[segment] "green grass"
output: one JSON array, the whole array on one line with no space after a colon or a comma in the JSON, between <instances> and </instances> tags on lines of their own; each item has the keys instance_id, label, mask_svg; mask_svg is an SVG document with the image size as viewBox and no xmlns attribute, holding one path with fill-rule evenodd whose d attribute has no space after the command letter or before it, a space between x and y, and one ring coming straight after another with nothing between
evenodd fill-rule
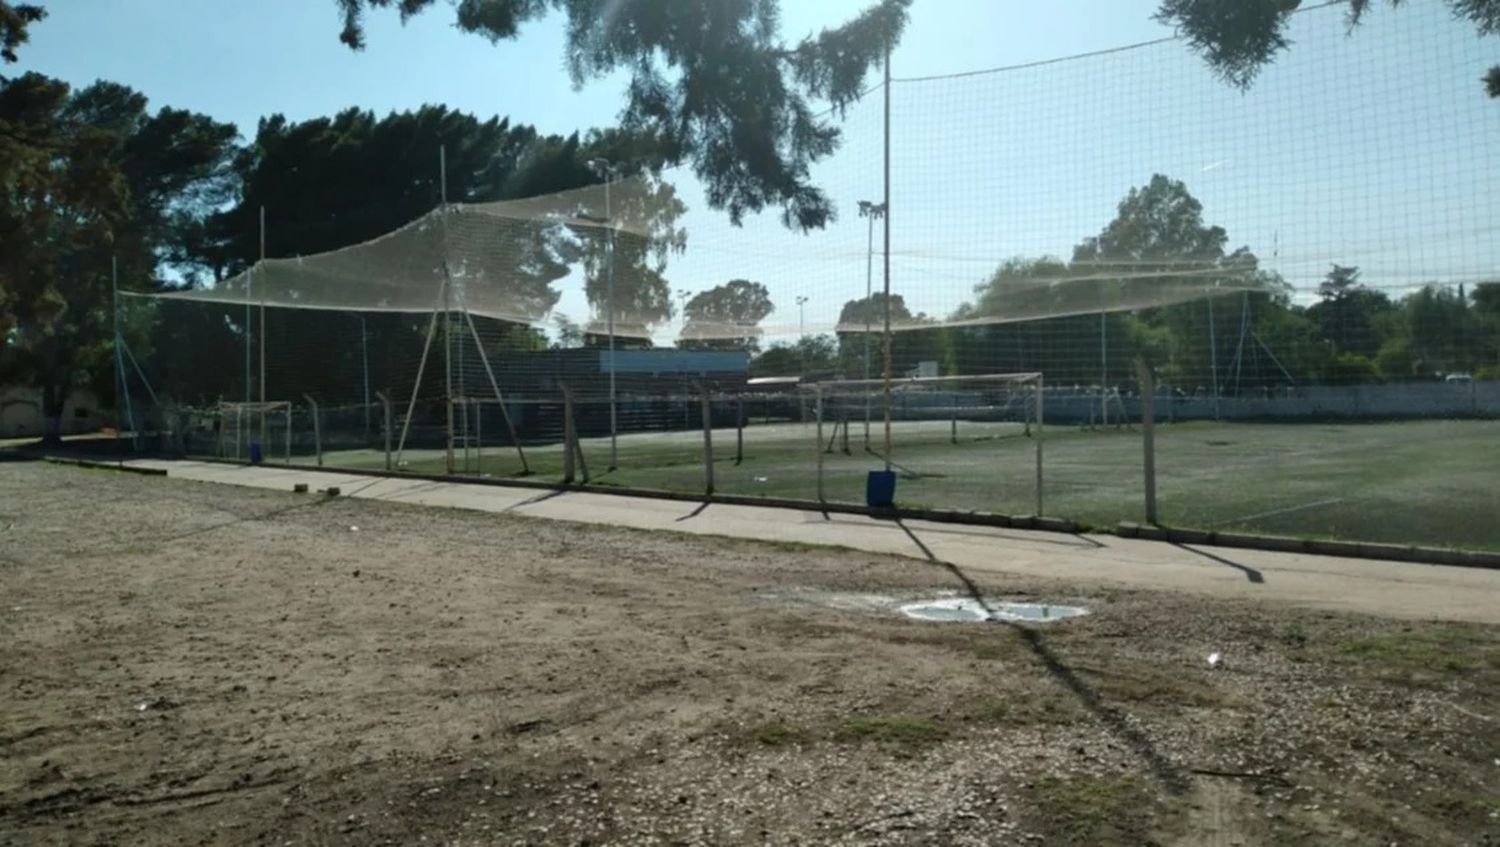
<instances>
[{"instance_id":1,"label":"green grass","mask_svg":"<svg viewBox=\"0 0 1500 847\"><path fill-rule=\"evenodd\" d=\"M881 742L905 745L916 745L940 742L948 737L949 731L944 727L929 720L898 716L875 716L848 719L834 729L833 740L847 742Z\"/></svg>"},{"instance_id":2,"label":"green grass","mask_svg":"<svg viewBox=\"0 0 1500 847\"><path fill-rule=\"evenodd\" d=\"M1052 831L1059 834L1058 843L1083 845L1156 843L1151 836L1161 812L1160 804L1140 781L1131 777L1099 778L1080 776L1063 779L1049 776L1036 781L1026 814L1044 818Z\"/></svg>"},{"instance_id":3,"label":"green grass","mask_svg":"<svg viewBox=\"0 0 1500 847\"><path fill-rule=\"evenodd\" d=\"M751 734L754 740L761 745L774 747L787 745L802 742L808 737L806 731L799 727L780 721L775 721L755 727Z\"/></svg>"},{"instance_id":4,"label":"green grass","mask_svg":"<svg viewBox=\"0 0 1500 847\"><path fill-rule=\"evenodd\" d=\"M1475 681L1500 675L1500 652L1483 632L1464 625L1450 624L1397 632L1352 637L1338 641L1325 651L1333 661L1357 665L1379 677L1406 685L1440 686L1455 678L1464 678Z\"/></svg>"},{"instance_id":5,"label":"green grass","mask_svg":"<svg viewBox=\"0 0 1500 847\"><path fill-rule=\"evenodd\" d=\"M1495 421L1417 421L1386 423L1164 423L1157 428L1157 471L1161 522L1176 526L1411 545L1500 550L1500 424ZM1035 443L1012 424L959 422L960 444L951 444L946 422L897 423L894 460L916 474L898 481L897 498L902 505L1009 514L1035 513ZM1086 431L1057 425L1046 430L1044 513L1097 527L1143 518L1142 448L1139 430ZM721 494L817 500L815 430L811 424L772 423L745 428L745 461L734 464L734 430L715 430L715 488ZM608 472L608 438L583 440L593 484L603 488L643 488L698 494L704 491L702 431L627 434L619 438L619 469ZM824 453L824 498L831 502L863 503L866 472L884 466L880 457L864 451L860 426L851 433L852 454ZM521 471L514 448L486 447L482 464L471 455L469 469L504 478ZM560 480L563 451L554 445L526 448L534 479ZM383 453L349 450L325 457L331 466L381 468ZM408 450L408 470L439 474L445 465L440 450Z\"/></svg>"}]
</instances>

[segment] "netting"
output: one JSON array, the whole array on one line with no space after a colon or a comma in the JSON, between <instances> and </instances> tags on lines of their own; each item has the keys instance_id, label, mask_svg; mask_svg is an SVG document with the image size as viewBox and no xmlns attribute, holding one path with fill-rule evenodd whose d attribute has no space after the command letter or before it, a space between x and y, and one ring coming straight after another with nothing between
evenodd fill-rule
<instances>
[{"instance_id":1,"label":"netting","mask_svg":"<svg viewBox=\"0 0 1500 847\"><path fill-rule=\"evenodd\" d=\"M1495 437L1500 403L1500 174L1490 161L1500 113L1472 84L1496 59L1495 47L1430 3L1374 17L1350 36L1339 8L1318 7L1293 16L1289 49L1245 93L1224 87L1180 41L952 77L894 81L887 127L880 88L839 117L844 143L811 177L837 202L840 216L822 231L794 233L769 213L734 227L704 202L694 176L681 170L532 199L440 207L394 232L332 252L270 259L210 287L124 301L121 309L143 368L166 405L199 408L265 398L319 404L324 460L354 466L583 481L594 485L817 498L860 501L862 474L886 460L865 450L865 419L884 425L884 395L846 394L853 379L892 378L1043 373L1048 457L1043 485L1046 511L1099 526L1141 517L1141 367L1154 373L1162 520L1187 525L1430 544L1498 546ZM899 483L898 502L962 510L1019 511L1035 492L1023 484L1028 393L1007 389L1005 396L950 400L946 419L914 420L893 401L893 462L924 451L948 481L928 485L919 466ZM1009 458L969 469L961 456L979 444ZM813 384L828 386L820 436ZM889 205L883 184L885 132L890 131Z\"/></svg>"}]
</instances>

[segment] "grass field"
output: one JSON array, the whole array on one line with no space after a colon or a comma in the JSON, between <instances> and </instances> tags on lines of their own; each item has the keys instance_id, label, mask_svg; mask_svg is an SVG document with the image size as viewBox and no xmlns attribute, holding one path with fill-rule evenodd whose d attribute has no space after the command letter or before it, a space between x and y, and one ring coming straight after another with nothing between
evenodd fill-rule
<instances>
[{"instance_id":1,"label":"grass field","mask_svg":"<svg viewBox=\"0 0 1500 847\"><path fill-rule=\"evenodd\" d=\"M0 845L288 844L1139 845L1493 844L1500 812L1495 755L1500 746L1500 627L1455 622L1391 620L1262 601L1239 579L1214 597L1018 575L997 561L968 569L864 552L641 531L345 497L322 497L13 460L0 467ZM934 624L903 617L896 603L964 593L997 600L1044 600L1088 606L1090 614L1054 624ZM1006 543L1066 557L1068 548L1047 537ZM1380 583L1425 566L1374 564Z\"/></svg>"},{"instance_id":2,"label":"grass field","mask_svg":"<svg viewBox=\"0 0 1500 847\"><path fill-rule=\"evenodd\" d=\"M1156 431L1160 521L1175 526L1471 549L1500 549L1500 421L1416 421L1385 423L1189 423L1160 425ZM1035 513L1035 442L1013 424L959 423L959 444L952 444L947 422L897 423L893 459L907 472L898 482L897 499L902 505L1009 514ZM1044 513L1101 527L1144 518L1141 436L1139 430L1050 427L1045 435ZM735 464L735 430L714 431L716 491L727 494L817 500L815 436L812 425L781 423L746 427L743 463ZM704 490L701 430L623 435L619 440L619 469L608 472L609 439L583 440L593 485L700 493ZM879 456L864 451L862 427L856 425L850 441L852 455L824 453L824 497L831 502L863 503L866 471L884 466ZM494 445L469 458L468 470L500 477L516 475L522 469L513 449ZM536 479L560 479L563 453L556 445L527 448L528 461ZM379 468L385 459L378 451L349 451L327 455L330 466ZM407 471L442 473L441 451L408 451Z\"/></svg>"}]
</instances>

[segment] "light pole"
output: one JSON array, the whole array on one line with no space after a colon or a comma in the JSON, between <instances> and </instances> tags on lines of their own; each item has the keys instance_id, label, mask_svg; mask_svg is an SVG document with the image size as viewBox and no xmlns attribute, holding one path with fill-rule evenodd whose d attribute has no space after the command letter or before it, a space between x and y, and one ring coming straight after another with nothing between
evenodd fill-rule
<instances>
[{"instance_id":1,"label":"light pole","mask_svg":"<svg viewBox=\"0 0 1500 847\"><path fill-rule=\"evenodd\" d=\"M806 351L807 347L806 343L805 322L805 304L810 299L806 296L798 296L795 301L799 308L799 336L798 345L800 353L800 366L805 377L807 368L806 363Z\"/></svg>"},{"instance_id":2,"label":"light pole","mask_svg":"<svg viewBox=\"0 0 1500 847\"><path fill-rule=\"evenodd\" d=\"M864 368L863 379L867 381L871 378L871 341L873 310L872 296L873 254L873 229L875 221L884 217L886 210L886 204L863 200L858 202L859 215L868 219L867 260L867 288L865 302L865 324L863 364ZM869 447L872 412L871 396L867 386L866 393L865 447Z\"/></svg>"},{"instance_id":3,"label":"light pole","mask_svg":"<svg viewBox=\"0 0 1500 847\"><path fill-rule=\"evenodd\" d=\"M606 297L609 379L610 441L610 459L608 471L617 470L617 414L616 391L614 272L615 244L615 227L612 216L611 199L611 186L618 173L618 166L606 159L596 157L588 163L605 181L605 216L608 229L607 266L607 292Z\"/></svg>"}]
</instances>

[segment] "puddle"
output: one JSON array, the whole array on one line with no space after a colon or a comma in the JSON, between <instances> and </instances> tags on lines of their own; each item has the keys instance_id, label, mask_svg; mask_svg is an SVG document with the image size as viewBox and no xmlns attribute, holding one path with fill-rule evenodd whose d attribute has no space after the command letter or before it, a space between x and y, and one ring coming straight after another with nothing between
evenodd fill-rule
<instances>
[{"instance_id":1,"label":"puddle","mask_svg":"<svg viewBox=\"0 0 1500 847\"><path fill-rule=\"evenodd\" d=\"M949 622L1020 621L1042 623L1080 616L1088 613L1087 609L1075 606L1008 602L988 602L983 604L970 597L955 598L907 603L898 608L907 617L928 621Z\"/></svg>"},{"instance_id":2,"label":"puddle","mask_svg":"<svg viewBox=\"0 0 1500 847\"><path fill-rule=\"evenodd\" d=\"M1086 607L1032 602L1014 602L986 599L983 605L971 597L954 594L921 600L875 593L839 592L803 587L793 587L756 592L759 599L773 603L826 608L844 612L886 614L898 612L911 619L942 622L973 623L992 621L1045 623L1090 614Z\"/></svg>"}]
</instances>

